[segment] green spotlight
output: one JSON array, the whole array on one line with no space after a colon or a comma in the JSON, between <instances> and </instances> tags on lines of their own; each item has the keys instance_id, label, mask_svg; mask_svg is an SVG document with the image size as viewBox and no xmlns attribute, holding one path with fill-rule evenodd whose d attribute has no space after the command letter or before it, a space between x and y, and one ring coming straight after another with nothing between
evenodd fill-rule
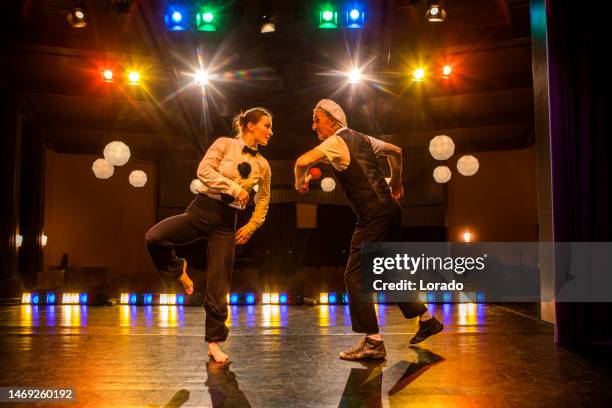
<instances>
[{"instance_id":1,"label":"green spotlight","mask_svg":"<svg viewBox=\"0 0 612 408\"><path fill-rule=\"evenodd\" d=\"M328 5L324 7L320 10L319 17L320 15L319 24L318 28L323 29L338 29L338 21L337 12L333 7Z\"/></svg>"},{"instance_id":2,"label":"green spotlight","mask_svg":"<svg viewBox=\"0 0 612 408\"><path fill-rule=\"evenodd\" d=\"M215 12L207 8L202 8L196 15L196 26L199 31L206 31L210 32L217 31L217 27L216 20L217 20Z\"/></svg>"}]
</instances>

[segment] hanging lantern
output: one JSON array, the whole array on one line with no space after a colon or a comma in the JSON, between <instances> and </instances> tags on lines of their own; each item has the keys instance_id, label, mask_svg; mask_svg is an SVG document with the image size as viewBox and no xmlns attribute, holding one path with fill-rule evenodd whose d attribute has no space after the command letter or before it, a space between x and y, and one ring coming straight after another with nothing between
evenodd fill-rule
<instances>
[{"instance_id":1,"label":"hanging lantern","mask_svg":"<svg viewBox=\"0 0 612 408\"><path fill-rule=\"evenodd\" d=\"M203 186L202 182L198 179L197 178L192 180L189 187L191 192L194 194L198 194L200 190Z\"/></svg>"},{"instance_id":2,"label":"hanging lantern","mask_svg":"<svg viewBox=\"0 0 612 408\"><path fill-rule=\"evenodd\" d=\"M130 156L130 150L128 146L124 143L119 141L114 141L107 144L104 149L103 154L106 160L111 164L115 166L121 166L125 164L129 160Z\"/></svg>"},{"instance_id":3,"label":"hanging lantern","mask_svg":"<svg viewBox=\"0 0 612 408\"><path fill-rule=\"evenodd\" d=\"M330 177L327 177L322 179L321 184L321 189L325 192L330 192L334 190L336 186L336 183L334 179Z\"/></svg>"},{"instance_id":4,"label":"hanging lantern","mask_svg":"<svg viewBox=\"0 0 612 408\"><path fill-rule=\"evenodd\" d=\"M454 153L455 145L453 141L449 136L443 135L439 135L431 139L429 146L429 151L433 158L437 160L446 160L451 157Z\"/></svg>"},{"instance_id":5,"label":"hanging lantern","mask_svg":"<svg viewBox=\"0 0 612 408\"><path fill-rule=\"evenodd\" d=\"M457 164L457 168L459 173L465 176L471 176L477 173L479 168L479 164L478 159L471 155L464 155L458 160Z\"/></svg>"},{"instance_id":6,"label":"hanging lantern","mask_svg":"<svg viewBox=\"0 0 612 408\"><path fill-rule=\"evenodd\" d=\"M435 168L433 172L433 176L434 180L438 183L444 183L448 182L451 178L451 173L450 169L446 166L439 166Z\"/></svg>"},{"instance_id":7,"label":"hanging lantern","mask_svg":"<svg viewBox=\"0 0 612 408\"><path fill-rule=\"evenodd\" d=\"M114 171L114 166L104 159L100 158L100 159L95 160L92 166L92 169L96 177L100 179L108 179L113 175Z\"/></svg>"},{"instance_id":8,"label":"hanging lantern","mask_svg":"<svg viewBox=\"0 0 612 408\"><path fill-rule=\"evenodd\" d=\"M147 180L147 176L145 172L141 170L134 170L130 173L129 178L129 182L132 186L137 187L142 187L146 184Z\"/></svg>"}]
</instances>

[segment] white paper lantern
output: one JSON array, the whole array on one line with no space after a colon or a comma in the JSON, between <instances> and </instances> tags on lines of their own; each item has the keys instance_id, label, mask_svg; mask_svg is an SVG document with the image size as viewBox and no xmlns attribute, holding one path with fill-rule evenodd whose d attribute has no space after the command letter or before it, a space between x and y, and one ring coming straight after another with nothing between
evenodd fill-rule
<instances>
[{"instance_id":1,"label":"white paper lantern","mask_svg":"<svg viewBox=\"0 0 612 408\"><path fill-rule=\"evenodd\" d=\"M130 173L129 178L129 182L132 186L137 187L142 187L146 184L147 180L147 176L145 172L141 170L134 170Z\"/></svg>"},{"instance_id":2,"label":"white paper lantern","mask_svg":"<svg viewBox=\"0 0 612 408\"><path fill-rule=\"evenodd\" d=\"M457 168L460 174L467 176L471 176L477 173L479 167L479 163L476 157L469 155L464 155L458 160L457 164Z\"/></svg>"},{"instance_id":3,"label":"white paper lantern","mask_svg":"<svg viewBox=\"0 0 612 408\"><path fill-rule=\"evenodd\" d=\"M433 158L437 160L446 160L451 157L454 153L455 145L453 141L449 136L443 135L439 135L431 139L429 146L429 151Z\"/></svg>"},{"instance_id":4,"label":"white paper lantern","mask_svg":"<svg viewBox=\"0 0 612 408\"><path fill-rule=\"evenodd\" d=\"M128 146L124 143L119 141L114 141L107 144L104 149L103 154L106 160L111 164L115 166L121 166L125 164L129 160L130 156L130 150Z\"/></svg>"},{"instance_id":5,"label":"white paper lantern","mask_svg":"<svg viewBox=\"0 0 612 408\"><path fill-rule=\"evenodd\" d=\"M198 179L197 178L192 180L189 187L191 192L194 194L198 194L200 189L204 186L203 185L202 182Z\"/></svg>"},{"instance_id":6,"label":"white paper lantern","mask_svg":"<svg viewBox=\"0 0 612 408\"><path fill-rule=\"evenodd\" d=\"M114 171L114 166L104 159L99 159L95 160L92 166L92 169L96 177L100 179L108 179L113 175Z\"/></svg>"},{"instance_id":7,"label":"white paper lantern","mask_svg":"<svg viewBox=\"0 0 612 408\"><path fill-rule=\"evenodd\" d=\"M451 173L450 169L446 166L439 166L435 168L433 172L433 176L434 180L438 183L444 183L448 182L451 178Z\"/></svg>"},{"instance_id":8,"label":"white paper lantern","mask_svg":"<svg viewBox=\"0 0 612 408\"><path fill-rule=\"evenodd\" d=\"M336 186L336 183L334 179L330 177L327 177L321 180L321 189L325 192L330 192L334 190Z\"/></svg>"}]
</instances>

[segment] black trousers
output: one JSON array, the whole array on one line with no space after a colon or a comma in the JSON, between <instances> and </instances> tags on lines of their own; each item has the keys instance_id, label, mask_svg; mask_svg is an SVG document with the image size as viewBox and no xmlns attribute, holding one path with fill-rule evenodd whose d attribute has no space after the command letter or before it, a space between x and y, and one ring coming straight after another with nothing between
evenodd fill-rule
<instances>
[{"instance_id":1,"label":"black trousers","mask_svg":"<svg viewBox=\"0 0 612 408\"><path fill-rule=\"evenodd\" d=\"M199 194L182 214L168 218L153 226L146 234L146 245L155 266L166 286L173 287L182 273L181 264L175 252L175 246L188 244L204 238L208 241L207 251L206 288L204 295L204 306L206 311L205 332L205 340L211 342L221 342L227 338L229 331L225 324L227 317L227 295L230 289L235 244L236 210L222 203L203 194Z\"/></svg>"},{"instance_id":2,"label":"black trousers","mask_svg":"<svg viewBox=\"0 0 612 408\"><path fill-rule=\"evenodd\" d=\"M373 334L378 333L379 329L372 297L362 292L362 260L361 251L363 244L370 242L391 242L398 239L401 226L401 207L394 201L381 206L380 210L376 212L376 216L368 217L359 217L352 237L349 257L344 276L349 298L350 311L353 331L360 333ZM405 318L409 319L422 315L427 310L423 302L405 302L397 303Z\"/></svg>"}]
</instances>

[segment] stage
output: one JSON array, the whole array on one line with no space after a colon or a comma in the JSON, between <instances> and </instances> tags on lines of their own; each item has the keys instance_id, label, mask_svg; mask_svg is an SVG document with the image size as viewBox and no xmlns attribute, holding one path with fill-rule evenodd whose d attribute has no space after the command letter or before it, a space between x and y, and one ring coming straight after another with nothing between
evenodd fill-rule
<instances>
[{"instance_id":1,"label":"stage","mask_svg":"<svg viewBox=\"0 0 612 408\"><path fill-rule=\"evenodd\" d=\"M552 326L526 314L501 306L478 304L430 304L429 308L445 325L444 331L413 348L407 342L416 329L416 320L406 321L394 305L377 305L378 315L388 354L386 361L366 364L342 361L337 358L338 352L354 344L360 338L351 332L348 306L230 306L230 337L224 348L232 360L228 367L210 363L204 347L204 309L197 307L167 306L5 306L0 308L0 323L3 332L0 342L1 387L58 387L74 389L77 403L71 406L96 407L164 407L251 406L263 407L412 406L433 407L549 406L553 407L600 406L612 397L610 369L555 345ZM14 405L50 407L59 405L54 402Z\"/></svg>"}]
</instances>

